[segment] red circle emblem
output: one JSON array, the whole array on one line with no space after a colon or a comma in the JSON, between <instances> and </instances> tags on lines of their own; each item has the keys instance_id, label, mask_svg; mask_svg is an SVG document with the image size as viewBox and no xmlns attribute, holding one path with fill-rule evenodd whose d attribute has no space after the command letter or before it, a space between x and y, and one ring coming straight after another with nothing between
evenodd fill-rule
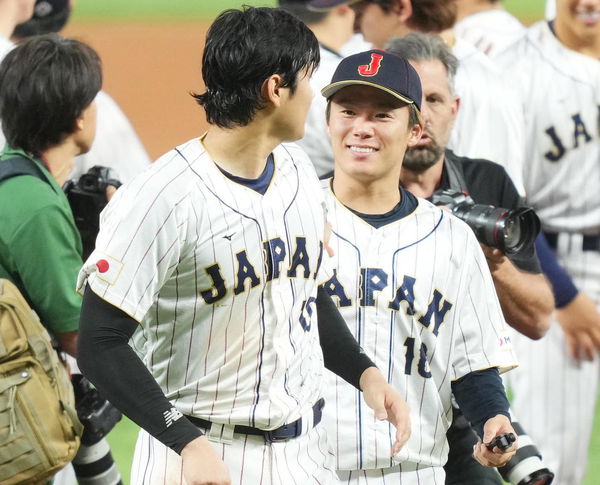
<instances>
[{"instance_id":1,"label":"red circle emblem","mask_svg":"<svg viewBox=\"0 0 600 485\"><path fill-rule=\"evenodd\" d=\"M108 271L109 269L109 264L107 260L101 259L96 263L99 273L104 273Z\"/></svg>"}]
</instances>

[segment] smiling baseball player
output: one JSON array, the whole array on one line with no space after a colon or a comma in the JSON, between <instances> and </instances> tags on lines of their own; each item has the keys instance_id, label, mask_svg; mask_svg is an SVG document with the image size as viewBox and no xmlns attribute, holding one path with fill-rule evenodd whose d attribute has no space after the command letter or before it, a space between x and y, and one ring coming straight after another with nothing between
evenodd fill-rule
<instances>
[{"instance_id":1,"label":"smiling baseball player","mask_svg":"<svg viewBox=\"0 0 600 485\"><path fill-rule=\"evenodd\" d=\"M323 258L325 220L323 194L310 160L297 146L280 143L300 139L312 96L309 79L319 60L317 39L301 21L280 9L248 8L224 11L209 28L203 58L203 75L207 91L194 97L204 107L210 125L206 134L183 144L161 157L151 168L119 190L103 214L97 246L80 273L79 287L84 292L79 353L80 367L107 397L142 427L134 458L131 482L147 484L289 484L300 480L309 485L337 483L322 424L324 365L360 388L377 416L388 419L397 427L392 452L396 453L411 433L406 405L359 347L326 293L318 288ZM138 326L147 337L142 362L127 343Z\"/></svg>"},{"instance_id":2,"label":"smiling baseball player","mask_svg":"<svg viewBox=\"0 0 600 485\"><path fill-rule=\"evenodd\" d=\"M404 58L375 49L346 58L340 63L329 85L321 91L328 100L328 125L335 156L334 178L323 181L332 233L329 245L333 253L333 272L323 288L333 297L355 338L409 404L414 432L401 452L391 459L387 451L394 436L388 424L378 421L353 388L332 374L326 393L325 421L343 484L444 483L444 466L448 453L446 433L452 419L451 395L452 391L487 445L498 435L514 432L508 416L508 405L498 370L513 359L509 346L499 345L505 324L485 258L471 229L449 213L398 187L405 148L418 144L422 129L419 112L422 98L419 76ZM514 454L516 445L504 451L495 446L493 453L479 441L473 452L481 464L496 466L506 463Z\"/></svg>"},{"instance_id":3,"label":"smiling baseball player","mask_svg":"<svg viewBox=\"0 0 600 485\"><path fill-rule=\"evenodd\" d=\"M600 0L556 0L556 20L538 22L529 29L526 38L499 60L513 73L516 84L523 94L526 123L523 128L528 142L524 170L524 179L528 200L540 217L543 230L559 261L582 291L571 303L555 312L560 325L553 325L545 338L538 342L516 339L524 370L511 384L515 389L514 408L549 464L556 472L556 484L579 485L584 478L600 375L600 318L597 308L600 303L600 192L597 187L600 176L600 126L599 122L600 86Z\"/></svg>"}]
</instances>

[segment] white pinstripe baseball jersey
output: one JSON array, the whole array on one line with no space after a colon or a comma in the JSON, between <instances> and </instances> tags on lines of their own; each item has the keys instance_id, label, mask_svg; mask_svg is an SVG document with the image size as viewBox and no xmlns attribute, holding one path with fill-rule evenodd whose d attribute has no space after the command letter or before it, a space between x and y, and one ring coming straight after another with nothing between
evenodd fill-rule
<instances>
[{"instance_id":1,"label":"white pinstripe baseball jersey","mask_svg":"<svg viewBox=\"0 0 600 485\"><path fill-rule=\"evenodd\" d=\"M496 8L475 13L464 18L455 24L454 31L456 36L472 44L485 54L492 58L496 56L503 51L513 43L519 40L525 34L526 30L522 23L515 17L504 9Z\"/></svg>"},{"instance_id":2,"label":"white pinstripe baseball jersey","mask_svg":"<svg viewBox=\"0 0 600 485\"><path fill-rule=\"evenodd\" d=\"M473 371L498 366L504 371L515 366L515 359L487 263L471 229L449 213L420 198L414 213L376 229L341 204L331 192L328 182L324 180L329 219L333 229L330 245L335 254L332 259L333 274L324 286L338 304L341 312L358 342L411 408L412 436L395 459L405 465L441 467L446 462L448 450L446 433L451 421L451 382ZM377 421L356 390L333 374L328 374L329 382L326 393L325 422L329 432L329 441L337 458L337 469L348 470L395 467L389 455L396 431L387 422Z\"/></svg>"},{"instance_id":3,"label":"white pinstripe baseball jersey","mask_svg":"<svg viewBox=\"0 0 600 485\"><path fill-rule=\"evenodd\" d=\"M163 391L179 411L220 423L243 424L271 430L306 414L321 395L323 363L314 308L325 223L322 191L310 161L296 145L282 145L273 150L275 172L264 196L226 177L211 159L197 138L165 154L149 169L119 190L103 214L96 249L84 266L78 284L81 290L86 279L95 293L140 321L146 338L144 361Z\"/></svg>"},{"instance_id":4,"label":"white pinstripe baseball jersey","mask_svg":"<svg viewBox=\"0 0 600 485\"><path fill-rule=\"evenodd\" d=\"M520 91L524 93L526 122L523 128L528 142L524 170L525 187L529 203L533 205L541 219L545 230L556 232L564 231L596 234L600 233L600 192L597 187L600 182L600 64L597 60L568 49L557 40L545 20L531 27L523 41L500 58L504 65L509 66Z\"/></svg>"},{"instance_id":5,"label":"white pinstripe baseball jersey","mask_svg":"<svg viewBox=\"0 0 600 485\"><path fill-rule=\"evenodd\" d=\"M561 266L566 269L578 288L600 305L600 250L583 248L583 234L600 237L600 79L600 63L597 58L589 57L567 48L555 36L546 20L529 27L527 35L519 44L498 59L514 73L515 83L524 94L526 123L524 129L527 141L526 164L524 168L524 180L529 202L536 210L545 231L557 233L556 255ZM549 468L557 474L554 483L580 485L584 479L598 393L600 362L598 356L591 362L577 362L567 353L567 339L561 326L555 321L545 338L534 342L517 334L516 346L523 358L523 372L514 373L509 380L515 396L512 405L519 419L540 450ZM564 19L570 14L563 11Z\"/></svg>"},{"instance_id":6,"label":"white pinstripe baseball jersey","mask_svg":"<svg viewBox=\"0 0 600 485\"><path fill-rule=\"evenodd\" d=\"M455 80L456 92L461 98L461 103L448 145L455 153L472 158L481 158L493 161L501 165L506 169L520 194L523 195L522 169L524 162L525 139L522 128L524 122L522 108L519 94L503 76L490 59L466 41L458 39L451 52L460 60Z\"/></svg>"}]
</instances>

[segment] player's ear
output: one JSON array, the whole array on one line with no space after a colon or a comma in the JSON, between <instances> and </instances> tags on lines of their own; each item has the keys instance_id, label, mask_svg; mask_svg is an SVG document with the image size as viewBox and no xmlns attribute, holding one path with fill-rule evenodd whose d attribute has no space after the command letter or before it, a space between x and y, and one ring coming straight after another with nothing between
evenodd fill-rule
<instances>
[{"instance_id":1,"label":"player's ear","mask_svg":"<svg viewBox=\"0 0 600 485\"><path fill-rule=\"evenodd\" d=\"M264 82L262 86L261 93L264 100L276 107L279 107L281 104L283 93L282 84L283 82L282 77L278 74L274 74L267 78Z\"/></svg>"},{"instance_id":2,"label":"player's ear","mask_svg":"<svg viewBox=\"0 0 600 485\"><path fill-rule=\"evenodd\" d=\"M413 11L412 0L396 0L395 8L393 10L398 14L399 20L403 24L407 22L413 15Z\"/></svg>"},{"instance_id":3,"label":"player's ear","mask_svg":"<svg viewBox=\"0 0 600 485\"><path fill-rule=\"evenodd\" d=\"M83 130L85 123L85 121L83 113L81 115L76 118L74 123L73 130L75 132L79 132Z\"/></svg>"},{"instance_id":4,"label":"player's ear","mask_svg":"<svg viewBox=\"0 0 600 485\"><path fill-rule=\"evenodd\" d=\"M408 147L412 147L415 146L420 139L423 133L424 128L422 124L418 123L419 124L413 124L410 129L409 134L407 145Z\"/></svg>"}]
</instances>

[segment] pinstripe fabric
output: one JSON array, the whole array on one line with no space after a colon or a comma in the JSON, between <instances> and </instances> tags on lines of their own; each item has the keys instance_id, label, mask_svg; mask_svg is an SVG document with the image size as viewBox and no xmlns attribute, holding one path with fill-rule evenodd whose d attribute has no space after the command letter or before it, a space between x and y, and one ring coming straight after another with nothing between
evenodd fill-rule
<instances>
[{"instance_id":1,"label":"pinstripe fabric","mask_svg":"<svg viewBox=\"0 0 600 485\"><path fill-rule=\"evenodd\" d=\"M548 333L543 339L532 341L520 335L514 335L515 348L520 357L521 365L517 372L508 374L508 383L513 391L514 397L511 406L517 418L542 454L546 466L556 474L554 484L559 485L579 485L584 480L600 379L600 358L590 362L576 362L568 355L564 332L555 320ZM577 286L600 305L600 253L596 251L581 251L573 241L578 237L564 234L559 237L559 263L569 270Z\"/></svg>"},{"instance_id":2,"label":"pinstripe fabric","mask_svg":"<svg viewBox=\"0 0 600 485\"><path fill-rule=\"evenodd\" d=\"M528 141L524 171L524 181L528 199L540 217L544 231L559 233L556 253L560 263L574 280L578 288L600 305L600 251L582 251L583 234L600 235L600 117L600 61L569 49L560 43L546 22L542 21L530 27L525 38L499 59L514 73L514 82L524 94L526 122L524 129ZM556 474L555 485L579 485L584 478L600 375L600 360L597 355L593 362L576 362L568 356L565 335L556 321L546 337L535 343L518 335L515 339L524 367L508 379L515 395L512 407L527 433L532 437L548 465Z\"/></svg>"},{"instance_id":3,"label":"pinstripe fabric","mask_svg":"<svg viewBox=\"0 0 600 485\"><path fill-rule=\"evenodd\" d=\"M497 366L509 368L515 363L510 344L502 338L506 328L485 259L471 229L452 215L421 199L412 214L377 229L369 225L338 202L325 181L328 216L334 227L330 245L335 253L331 263L336 274L324 286L338 303L343 316L362 347L407 402L411 410L412 436L396 459L405 466L442 467L447 458L448 448L445 434L451 422L451 382L474 370ZM332 374L328 374L330 381L326 394L325 421L339 469L346 470L390 468L395 465L389 455L395 431L387 422L377 421L356 390ZM433 306L438 310L440 316L430 316Z\"/></svg>"},{"instance_id":4,"label":"pinstripe fabric","mask_svg":"<svg viewBox=\"0 0 600 485\"><path fill-rule=\"evenodd\" d=\"M444 485L445 481L445 473L443 467L424 467L395 465L397 466L381 469L347 471L343 470L338 472L341 483L345 485Z\"/></svg>"},{"instance_id":5,"label":"pinstripe fabric","mask_svg":"<svg viewBox=\"0 0 600 485\"><path fill-rule=\"evenodd\" d=\"M136 179L119 190L103 214L96 248L80 274L79 288L87 280L97 294L140 321L142 329L136 337L136 348L166 395L182 413L224 423L235 423L271 430L304 415L321 396L323 362L313 306L324 231L323 195L309 159L294 145L282 145L274 150L275 173L264 196L227 178L209 158L200 141L195 138L163 156Z\"/></svg>"},{"instance_id":6,"label":"pinstripe fabric","mask_svg":"<svg viewBox=\"0 0 600 485\"><path fill-rule=\"evenodd\" d=\"M333 467L333 458L328 450L326 434L320 425L306 435L286 442L267 444L259 436L237 435L231 444L212 443L214 447L228 465L233 485L330 485L339 483ZM141 430L138 438L131 471L131 485L186 485L182 473L180 456Z\"/></svg>"}]
</instances>

